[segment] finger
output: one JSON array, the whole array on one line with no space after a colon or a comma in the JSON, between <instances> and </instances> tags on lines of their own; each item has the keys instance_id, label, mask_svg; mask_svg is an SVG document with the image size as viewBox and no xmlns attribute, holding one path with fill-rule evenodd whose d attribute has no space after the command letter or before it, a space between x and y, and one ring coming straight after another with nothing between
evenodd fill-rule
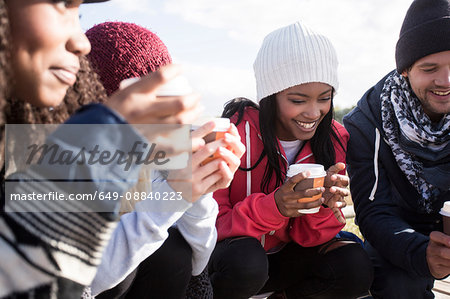
<instances>
[{"instance_id":1,"label":"finger","mask_svg":"<svg viewBox=\"0 0 450 299\"><path fill-rule=\"evenodd\" d=\"M333 181L334 181L336 186L343 187L347 187L349 184L349 177L345 175L336 174L331 177L332 182Z\"/></svg>"},{"instance_id":2,"label":"finger","mask_svg":"<svg viewBox=\"0 0 450 299\"><path fill-rule=\"evenodd\" d=\"M316 195L322 194L324 192L324 188L322 187L319 187L315 188L311 188L299 191L294 191L291 196L292 197L297 198L299 202L302 198L310 198Z\"/></svg>"},{"instance_id":3,"label":"finger","mask_svg":"<svg viewBox=\"0 0 450 299\"><path fill-rule=\"evenodd\" d=\"M172 114L165 116L157 116L149 114L142 113L139 117L134 117L133 124L139 123L142 124L188 124L193 122L201 113L203 108L199 107L193 107L193 109L189 109L177 112L176 113L174 109Z\"/></svg>"},{"instance_id":4,"label":"finger","mask_svg":"<svg viewBox=\"0 0 450 299\"><path fill-rule=\"evenodd\" d=\"M215 159L208 163L199 165L197 168L198 169L194 172L193 172L192 176L197 175L199 179L202 179L211 174L215 172L219 171L219 166L221 161L217 159Z\"/></svg>"},{"instance_id":5,"label":"finger","mask_svg":"<svg viewBox=\"0 0 450 299\"><path fill-rule=\"evenodd\" d=\"M330 168L326 171L327 173L327 174L325 178L324 186L330 186L335 185L335 181L332 179L334 179L336 174L345 169L345 164L341 162L339 162L335 164L329 167Z\"/></svg>"},{"instance_id":6,"label":"finger","mask_svg":"<svg viewBox=\"0 0 450 299\"><path fill-rule=\"evenodd\" d=\"M205 140L201 137L191 138L192 144L192 152L194 153L204 146L206 145Z\"/></svg>"},{"instance_id":7,"label":"finger","mask_svg":"<svg viewBox=\"0 0 450 299\"><path fill-rule=\"evenodd\" d=\"M301 202L297 201L296 203L292 204L292 206L293 208L298 210L299 209L308 209L315 208L319 206L321 206L322 202L321 198L318 199L313 201L305 202Z\"/></svg>"},{"instance_id":8,"label":"finger","mask_svg":"<svg viewBox=\"0 0 450 299\"><path fill-rule=\"evenodd\" d=\"M218 186L222 178L222 175L218 172L206 177L204 183L205 186L210 186L204 191L203 195L204 194L217 191L219 189L223 189L219 187Z\"/></svg>"},{"instance_id":9,"label":"finger","mask_svg":"<svg viewBox=\"0 0 450 299\"><path fill-rule=\"evenodd\" d=\"M345 207L346 205L347 207L347 203L343 200L337 199L339 200L329 200L324 201L324 204L330 208L338 208L340 209Z\"/></svg>"},{"instance_id":10,"label":"finger","mask_svg":"<svg viewBox=\"0 0 450 299\"><path fill-rule=\"evenodd\" d=\"M187 111L197 109L197 111L201 111L202 108L198 105L200 100L200 96L196 93L192 93L192 94L181 96L158 98L158 100L153 100L147 107L144 105L145 101L143 98L142 102L143 108L142 113L143 117L149 116L153 118L158 119L159 118L162 123L169 123L164 121L165 117L166 118L172 117L184 111Z\"/></svg>"},{"instance_id":11,"label":"finger","mask_svg":"<svg viewBox=\"0 0 450 299\"><path fill-rule=\"evenodd\" d=\"M240 136L236 126L232 123L231 122L230 127L227 132L232 135L237 137L240 138Z\"/></svg>"},{"instance_id":12,"label":"finger","mask_svg":"<svg viewBox=\"0 0 450 299\"><path fill-rule=\"evenodd\" d=\"M215 154L219 148L225 146L223 139L220 139L206 144L195 152L192 157L192 164L195 165L199 165L207 158Z\"/></svg>"},{"instance_id":13,"label":"finger","mask_svg":"<svg viewBox=\"0 0 450 299\"><path fill-rule=\"evenodd\" d=\"M345 175L335 174L326 177L324 184L325 187L337 186L342 187L347 187L349 184L349 177Z\"/></svg>"},{"instance_id":14,"label":"finger","mask_svg":"<svg viewBox=\"0 0 450 299\"><path fill-rule=\"evenodd\" d=\"M220 189L227 188L231 182L234 176L234 173L225 162L221 161L221 162L219 165L220 171L220 175L221 173L222 177L220 181L216 183L217 189Z\"/></svg>"},{"instance_id":15,"label":"finger","mask_svg":"<svg viewBox=\"0 0 450 299\"><path fill-rule=\"evenodd\" d=\"M342 197L346 197L350 195L350 191L346 188L339 187L335 186L333 186L329 188L329 192L333 194L334 195L338 195Z\"/></svg>"},{"instance_id":16,"label":"finger","mask_svg":"<svg viewBox=\"0 0 450 299\"><path fill-rule=\"evenodd\" d=\"M333 207L342 208L346 206L346 203L342 196L338 195L332 195L331 197L323 196L324 198L324 204L331 208Z\"/></svg>"},{"instance_id":17,"label":"finger","mask_svg":"<svg viewBox=\"0 0 450 299\"><path fill-rule=\"evenodd\" d=\"M450 266L450 249L446 247L441 245L438 245L433 248L431 253L433 256L434 262L437 264L443 265Z\"/></svg>"},{"instance_id":18,"label":"finger","mask_svg":"<svg viewBox=\"0 0 450 299\"><path fill-rule=\"evenodd\" d=\"M341 213L340 209L336 208L331 208L331 209L333 212L336 218L340 223L345 224L346 222L345 218L343 216L342 211Z\"/></svg>"},{"instance_id":19,"label":"finger","mask_svg":"<svg viewBox=\"0 0 450 299\"><path fill-rule=\"evenodd\" d=\"M296 184L305 179L311 175L310 171L305 171L291 177L283 184L281 188L285 188L291 190L293 190Z\"/></svg>"},{"instance_id":20,"label":"finger","mask_svg":"<svg viewBox=\"0 0 450 299\"><path fill-rule=\"evenodd\" d=\"M236 156L240 159L244 153L246 149L244 144L241 142L240 137L234 136L232 134L226 133L224 136L224 140L227 144L227 148L228 146L232 152L236 154Z\"/></svg>"},{"instance_id":21,"label":"finger","mask_svg":"<svg viewBox=\"0 0 450 299\"><path fill-rule=\"evenodd\" d=\"M200 137L202 138L204 137L213 131L216 125L215 122L211 121L209 121L197 129L193 131L192 132L191 134L192 138L196 138Z\"/></svg>"},{"instance_id":22,"label":"finger","mask_svg":"<svg viewBox=\"0 0 450 299\"><path fill-rule=\"evenodd\" d=\"M229 165L230 169L232 169L233 172L236 171L239 166L241 161L240 160L235 154L226 148L222 147L220 147L217 152L218 156L224 160L227 165Z\"/></svg>"},{"instance_id":23,"label":"finger","mask_svg":"<svg viewBox=\"0 0 450 299\"><path fill-rule=\"evenodd\" d=\"M345 169L345 164L341 162L339 162L329 167L327 171L327 175L337 174L338 173Z\"/></svg>"},{"instance_id":24,"label":"finger","mask_svg":"<svg viewBox=\"0 0 450 299\"><path fill-rule=\"evenodd\" d=\"M435 231L434 231L430 233L430 240L432 240L432 241L443 245L447 247L450 247L450 236L447 235L441 232Z\"/></svg>"}]
</instances>

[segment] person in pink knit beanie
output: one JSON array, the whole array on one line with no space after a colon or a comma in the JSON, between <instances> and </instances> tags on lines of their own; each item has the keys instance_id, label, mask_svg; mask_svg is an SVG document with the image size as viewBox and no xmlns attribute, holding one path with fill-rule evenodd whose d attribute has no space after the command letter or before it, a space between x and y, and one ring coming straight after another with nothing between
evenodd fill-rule
<instances>
[{"instance_id":1,"label":"person in pink knit beanie","mask_svg":"<svg viewBox=\"0 0 450 299\"><path fill-rule=\"evenodd\" d=\"M215 161L202 166L201 150L193 149L191 178L192 194L200 197L184 211L158 213L154 211L137 212L133 211L121 217L120 224L106 249L102 263L92 284L92 294L98 298L192 298L201 299L212 298L212 289L205 268L216 241L216 233L215 224L218 208L211 192L228 185L239 165L239 160L245 149L233 124L227 132L232 141L219 141L208 143L205 147L212 146L226 150L226 154ZM171 63L171 58L166 46L156 34L147 29L133 23L117 22L106 22L95 26L87 31L86 35L91 42L92 48L88 58L109 95L120 89L122 80L142 77L157 70L161 67ZM161 187L150 181L150 174L139 177L149 182L151 191ZM200 136L201 132L205 133L210 125L206 124L198 130L192 132L192 136ZM177 185L172 183L170 173L166 184L177 192ZM230 169L228 176L221 174L224 166L220 163L226 163ZM170 221L160 221L169 214ZM205 186L199 191L193 191L200 186ZM138 189L139 193L150 190ZM140 188L147 188L144 183ZM158 176L152 172L151 177ZM220 174L221 179L215 178Z\"/></svg>"},{"instance_id":2,"label":"person in pink knit beanie","mask_svg":"<svg viewBox=\"0 0 450 299\"><path fill-rule=\"evenodd\" d=\"M88 56L91 63L97 73L100 77L101 82L109 95L119 89L120 82L125 79L144 76L172 62L171 57L166 46L156 34L147 29L136 24L123 22L107 22L97 25L88 30L86 33L91 44L91 51Z\"/></svg>"}]
</instances>

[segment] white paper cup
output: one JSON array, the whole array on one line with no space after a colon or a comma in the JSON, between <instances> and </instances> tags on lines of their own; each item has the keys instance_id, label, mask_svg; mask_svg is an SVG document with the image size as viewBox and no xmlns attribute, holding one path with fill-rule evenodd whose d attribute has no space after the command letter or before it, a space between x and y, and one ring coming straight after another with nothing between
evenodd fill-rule
<instances>
[{"instance_id":1,"label":"white paper cup","mask_svg":"<svg viewBox=\"0 0 450 299\"><path fill-rule=\"evenodd\" d=\"M301 172L310 171L311 175L307 178L297 184L294 189L297 190L303 190L311 188L323 187L324 183L324 179L326 175L326 171L324 170L324 166L319 164L305 163L300 164L293 164L289 166L287 173L288 178L293 176ZM317 201L323 195L321 193L312 197L304 198L299 199L298 202L306 203L311 202ZM305 214L309 214L316 213L320 210L320 205L319 207L308 209L299 209L299 213Z\"/></svg>"},{"instance_id":2,"label":"white paper cup","mask_svg":"<svg viewBox=\"0 0 450 299\"><path fill-rule=\"evenodd\" d=\"M212 121L215 123L215 127L213 131L204 137L205 143L208 143L224 138L225 133L229 130L230 126L230 119L228 118L209 118L207 119L203 119L201 125L197 124L193 124L192 127L193 130L198 129L202 125L210 121ZM205 159L201 164L204 165L219 157L218 153L214 153L214 154Z\"/></svg>"},{"instance_id":3,"label":"white paper cup","mask_svg":"<svg viewBox=\"0 0 450 299\"><path fill-rule=\"evenodd\" d=\"M448 235L450 235L450 201L446 201L441 209L439 213L442 215L443 225L443 232Z\"/></svg>"},{"instance_id":4,"label":"white paper cup","mask_svg":"<svg viewBox=\"0 0 450 299\"><path fill-rule=\"evenodd\" d=\"M158 89L156 94L158 97L171 96L182 96L187 95L193 93L193 90L186 77L180 75L172 79Z\"/></svg>"}]
</instances>

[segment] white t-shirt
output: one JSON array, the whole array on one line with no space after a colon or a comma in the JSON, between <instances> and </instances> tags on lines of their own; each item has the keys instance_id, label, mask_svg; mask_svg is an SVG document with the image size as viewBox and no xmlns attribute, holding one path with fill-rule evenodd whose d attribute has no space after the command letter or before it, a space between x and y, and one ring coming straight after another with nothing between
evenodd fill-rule
<instances>
[{"instance_id":1,"label":"white t-shirt","mask_svg":"<svg viewBox=\"0 0 450 299\"><path fill-rule=\"evenodd\" d=\"M289 163L289 165L295 163L296 154L297 154L300 149L302 145L302 141L300 140L288 141L284 141L280 140L280 143L283 148L285 153L286 153L286 157Z\"/></svg>"}]
</instances>

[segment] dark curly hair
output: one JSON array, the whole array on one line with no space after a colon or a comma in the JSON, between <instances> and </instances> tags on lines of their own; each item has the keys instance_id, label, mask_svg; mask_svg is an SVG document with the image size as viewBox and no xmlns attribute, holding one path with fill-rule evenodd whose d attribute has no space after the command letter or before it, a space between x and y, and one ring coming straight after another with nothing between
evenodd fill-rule
<instances>
[{"instance_id":1,"label":"dark curly hair","mask_svg":"<svg viewBox=\"0 0 450 299\"><path fill-rule=\"evenodd\" d=\"M0 139L0 169L4 163L4 131L6 123L15 124L55 124L62 123L79 108L83 105L96 102L104 102L106 99L106 93L97 76L91 67L86 57L80 57L80 70L77 75L77 79L75 85L69 88L63 102L57 107L52 108L44 107L35 107L28 103L12 97L11 91L8 87L12 85L13 76L9 60L11 54L10 45L9 21L6 6L4 0L0 0L0 110Z\"/></svg>"}]
</instances>

